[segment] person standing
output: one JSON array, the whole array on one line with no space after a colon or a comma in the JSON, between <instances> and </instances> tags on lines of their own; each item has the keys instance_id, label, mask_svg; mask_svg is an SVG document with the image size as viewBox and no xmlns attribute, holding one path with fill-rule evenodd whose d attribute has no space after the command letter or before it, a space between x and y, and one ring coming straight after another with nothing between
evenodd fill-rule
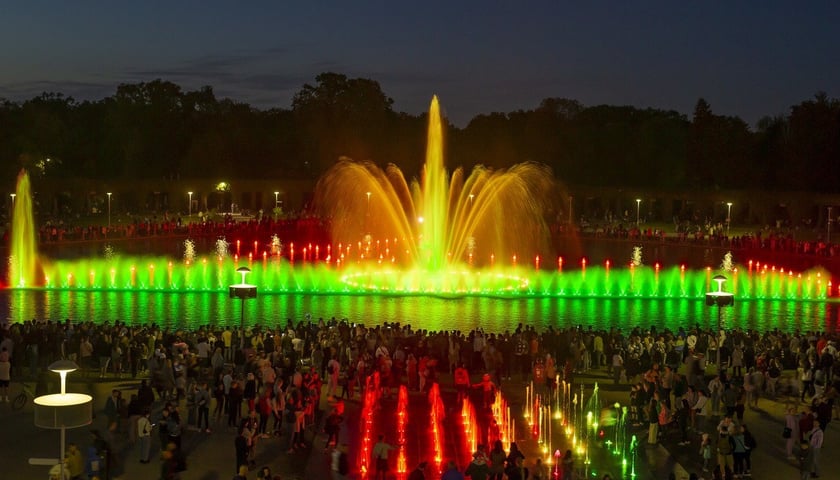
<instances>
[{"instance_id":1,"label":"person standing","mask_svg":"<svg viewBox=\"0 0 840 480\"><path fill-rule=\"evenodd\" d=\"M612 372L614 384L619 384L621 377L624 367L624 360L621 354L620 350L616 349L613 354L611 363L612 368Z\"/></svg>"},{"instance_id":2,"label":"person standing","mask_svg":"<svg viewBox=\"0 0 840 480\"><path fill-rule=\"evenodd\" d=\"M327 364L328 383L327 396L329 398L334 398L337 392L338 388L341 365L334 354Z\"/></svg>"},{"instance_id":3,"label":"person standing","mask_svg":"<svg viewBox=\"0 0 840 480\"><path fill-rule=\"evenodd\" d=\"M197 408L197 421L196 426L200 432L202 429L202 423L204 426L204 430L206 433L210 433L209 422L209 415L210 395L206 382L202 382L200 387L195 395L195 401Z\"/></svg>"},{"instance_id":4,"label":"person standing","mask_svg":"<svg viewBox=\"0 0 840 480\"><path fill-rule=\"evenodd\" d=\"M332 452L332 471L334 480L347 480L350 470L348 453L348 444L342 443L339 447ZM412 476L408 478L411 480Z\"/></svg>"},{"instance_id":5,"label":"person standing","mask_svg":"<svg viewBox=\"0 0 840 480\"><path fill-rule=\"evenodd\" d=\"M809 434L809 441L808 439L810 454L810 464L809 469L813 478L819 477L820 471L819 465L820 457L820 452L823 445L824 436L823 431L818 425L814 425Z\"/></svg>"},{"instance_id":6,"label":"person standing","mask_svg":"<svg viewBox=\"0 0 840 480\"><path fill-rule=\"evenodd\" d=\"M732 439L734 466L734 474L735 478L740 478L745 472L745 461L747 449L744 435L743 428L737 428L736 434L732 435Z\"/></svg>"},{"instance_id":7,"label":"person standing","mask_svg":"<svg viewBox=\"0 0 840 480\"><path fill-rule=\"evenodd\" d=\"M389 451L395 449L395 447L385 442L385 438L384 435L380 434L377 443L373 446L372 454L375 461L375 473L374 480L381 478L385 480L389 468L388 455Z\"/></svg>"},{"instance_id":8,"label":"person standing","mask_svg":"<svg viewBox=\"0 0 840 480\"><path fill-rule=\"evenodd\" d=\"M811 461L811 453L808 441L801 441L799 447L797 456L800 474L800 480L809 480L811 477L810 469Z\"/></svg>"},{"instance_id":9,"label":"person standing","mask_svg":"<svg viewBox=\"0 0 840 480\"><path fill-rule=\"evenodd\" d=\"M751 476L751 454L757 446L757 442L754 436L748 428L746 424L741 424L741 428L744 436L744 440L746 451L744 457L744 474L747 476Z\"/></svg>"},{"instance_id":10,"label":"person standing","mask_svg":"<svg viewBox=\"0 0 840 480\"><path fill-rule=\"evenodd\" d=\"M150 420L150 411L146 409L137 421L137 431L140 447L140 463L149 463L150 450L151 446L151 433L153 429L153 425Z\"/></svg>"},{"instance_id":11,"label":"person standing","mask_svg":"<svg viewBox=\"0 0 840 480\"><path fill-rule=\"evenodd\" d=\"M241 473L242 469L245 468L245 474L247 474L248 468L248 456L249 450L248 441L244 434L244 428L240 428L234 442L236 463L236 471Z\"/></svg>"},{"instance_id":12,"label":"person standing","mask_svg":"<svg viewBox=\"0 0 840 480\"><path fill-rule=\"evenodd\" d=\"M795 459L793 447L800 441L799 426L799 418L796 412L796 407L789 407L785 416L785 430L782 432L786 442L786 454L788 459Z\"/></svg>"}]
</instances>

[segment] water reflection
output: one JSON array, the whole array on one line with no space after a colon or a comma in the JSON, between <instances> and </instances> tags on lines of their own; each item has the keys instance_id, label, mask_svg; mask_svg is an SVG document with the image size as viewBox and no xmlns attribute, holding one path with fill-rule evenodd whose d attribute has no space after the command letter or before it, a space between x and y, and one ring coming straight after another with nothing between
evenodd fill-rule
<instances>
[{"instance_id":1,"label":"water reflection","mask_svg":"<svg viewBox=\"0 0 840 480\"><path fill-rule=\"evenodd\" d=\"M598 298L576 299L540 298L506 299L475 297L452 299L419 296L387 297L360 295L264 295L245 302L245 324L277 325L289 318L299 321L309 314L314 318L345 318L352 322L374 325L383 322L399 322L430 330L453 329L468 330L478 327L495 332L514 329L520 323L541 328L579 325L600 328L617 326L627 331L636 326L676 329L682 326L713 326L717 321L718 309L705 306L703 300L685 299L612 299ZM184 293L97 291L2 290L0 294L0 318L15 322L33 319L59 321L63 320L104 322L117 320L132 324L154 323L171 327L196 327L202 325L239 325L241 303L216 292ZM734 307L722 310L722 322L727 328L735 326L764 330L777 328L783 331L806 330L834 330L840 317L840 307L835 302L737 301Z\"/></svg>"}]
</instances>

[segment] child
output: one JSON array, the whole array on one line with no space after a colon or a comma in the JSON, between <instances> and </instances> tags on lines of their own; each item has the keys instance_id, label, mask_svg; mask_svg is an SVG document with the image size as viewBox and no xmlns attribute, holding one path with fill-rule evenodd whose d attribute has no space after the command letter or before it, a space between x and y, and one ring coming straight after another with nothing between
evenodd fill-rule
<instances>
[{"instance_id":1,"label":"child","mask_svg":"<svg viewBox=\"0 0 840 480\"><path fill-rule=\"evenodd\" d=\"M801 480L806 480L811 478L810 467L811 461L810 448L809 442L803 440L800 444L800 448L797 456L799 465L800 476Z\"/></svg>"},{"instance_id":2,"label":"child","mask_svg":"<svg viewBox=\"0 0 840 480\"><path fill-rule=\"evenodd\" d=\"M709 463L712 457L711 441L708 433L702 433L702 440L699 452L703 459L703 472L709 472Z\"/></svg>"}]
</instances>

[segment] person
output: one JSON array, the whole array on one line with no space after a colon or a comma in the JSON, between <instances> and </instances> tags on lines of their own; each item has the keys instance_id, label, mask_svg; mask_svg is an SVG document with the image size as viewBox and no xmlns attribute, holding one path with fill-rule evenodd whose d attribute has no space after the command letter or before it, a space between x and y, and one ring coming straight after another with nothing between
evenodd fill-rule
<instances>
[{"instance_id":1,"label":"person","mask_svg":"<svg viewBox=\"0 0 840 480\"><path fill-rule=\"evenodd\" d=\"M490 458L491 480L501 480L504 473L505 463L508 454L504 450L501 440L495 440L493 449L489 453Z\"/></svg>"},{"instance_id":2,"label":"person","mask_svg":"<svg viewBox=\"0 0 840 480\"><path fill-rule=\"evenodd\" d=\"M112 389L112 395L108 397L104 408L104 412L107 418L109 427L113 424L118 423L120 412L123 407L122 392L117 389Z\"/></svg>"},{"instance_id":3,"label":"person","mask_svg":"<svg viewBox=\"0 0 840 480\"><path fill-rule=\"evenodd\" d=\"M702 470L705 472L709 472L709 467L710 461L712 457L711 445L711 441L710 437L708 433L703 433L701 443L699 454L700 454L703 462Z\"/></svg>"},{"instance_id":4,"label":"person","mask_svg":"<svg viewBox=\"0 0 840 480\"><path fill-rule=\"evenodd\" d=\"M67 448L66 457L66 466L71 480L80 480L84 472L85 464L82 452L75 443L70 443Z\"/></svg>"},{"instance_id":5,"label":"person","mask_svg":"<svg viewBox=\"0 0 840 480\"><path fill-rule=\"evenodd\" d=\"M614 384L618 384L620 382L621 378L624 368L624 361L622 356L620 350L615 350L612 357L612 372Z\"/></svg>"},{"instance_id":6,"label":"person","mask_svg":"<svg viewBox=\"0 0 840 480\"><path fill-rule=\"evenodd\" d=\"M457 467L454 461L450 460L447 464L447 468L441 477L441 480L464 480L464 475L458 471Z\"/></svg>"},{"instance_id":7,"label":"person","mask_svg":"<svg viewBox=\"0 0 840 480\"><path fill-rule=\"evenodd\" d=\"M647 405L644 409L648 422L648 437L647 444L658 444L659 422L659 402L656 393L649 401Z\"/></svg>"},{"instance_id":8,"label":"person","mask_svg":"<svg viewBox=\"0 0 840 480\"><path fill-rule=\"evenodd\" d=\"M565 479L569 478L569 479L573 478L574 472L574 459L573 454L571 448L565 452L562 458L562 468L563 474L562 478Z\"/></svg>"},{"instance_id":9,"label":"person","mask_svg":"<svg viewBox=\"0 0 840 480\"><path fill-rule=\"evenodd\" d=\"M492 381L490 374L485 373L482 377L482 381L471 386L474 388L480 388L482 393L482 404L483 408L488 408L495 402L496 386Z\"/></svg>"},{"instance_id":10,"label":"person","mask_svg":"<svg viewBox=\"0 0 840 480\"><path fill-rule=\"evenodd\" d=\"M746 453L748 449L745 442L745 438L743 428L736 428L736 433L730 437L733 448L732 452L733 456L734 470L734 474L735 478L739 478L745 474L745 463Z\"/></svg>"},{"instance_id":11,"label":"person","mask_svg":"<svg viewBox=\"0 0 840 480\"><path fill-rule=\"evenodd\" d=\"M524 467L524 459L521 457L517 457L514 463L506 468L506 473L509 480L526 480L529 478L529 474L528 469ZM572 478L570 477L566 477L564 474L564 478Z\"/></svg>"},{"instance_id":12,"label":"person","mask_svg":"<svg viewBox=\"0 0 840 480\"><path fill-rule=\"evenodd\" d=\"M151 423L149 410L145 410L137 421L137 431L140 447L140 463L149 463L150 459L149 460L151 445L151 433L153 429L153 424Z\"/></svg>"},{"instance_id":13,"label":"person","mask_svg":"<svg viewBox=\"0 0 840 480\"><path fill-rule=\"evenodd\" d=\"M397 448L385 442L385 436L380 433L377 443L373 446L372 454L375 461L375 474L374 478L375 480L381 477L383 480L387 477L387 473L389 468L388 459L388 452Z\"/></svg>"},{"instance_id":14,"label":"person","mask_svg":"<svg viewBox=\"0 0 840 480\"><path fill-rule=\"evenodd\" d=\"M174 457L174 452L168 448L165 448L161 455L160 472L160 480L173 480L177 479L176 461Z\"/></svg>"},{"instance_id":15,"label":"person","mask_svg":"<svg viewBox=\"0 0 840 480\"><path fill-rule=\"evenodd\" d=\"M249 468L245 465L238 467L237 473L233 478L232 480L247 480L248 469Z\"/></svg>"},{"instance_id":16,"label":"person","mask_svg":"<svg viewBox=\"0 0 840 480\"><path fill-rule=\"evenodd\" d=\"M333 408L329 416L327 417L324 428L327 434L326 445L326 449L338 444L338 438L342 422L343 422L343 417L339 412L337 408Z\"/></svg>"},{"instance_id":17,"label":"person","mask_svg":"<svg viewBox=\"0 0 840 480\"><path fill-rule=\"evenodd\" d=\"M491 474L490 467L487 465L486 458L482 453L474 453L472 462L468 466L463 475L469 476L473 480L487 480Z\"/></svg>"},{"instance_id":18,"label":"person","mask_svg":"<svg viewBox=\"0 0 840 480\"><path fill-rule=\"evenodd\" d=\"M350 470L348 451L348 443L343 443L331 453L331 467L334 480L347 480Z\"/></svg>"},{"instance_id":19,"label":"person","mask_svg":"<svg viewBox=\"0 0 840 480\"><path fill-rule=\"evenodd\" d=\"M751 455L753 451L757 448L757 442L754 436L748 428L746 424L741 424L741 428L743 432L746 451L744 457L744 475L751 476Z\"/></svg>"},{"instance_id":20,"label":"person","mask_svg":"<svg viewBox=\"0 0 840 480\"><path fill-rule=\"evenodd\" d=\"M537 458L531 471L530 480L549 480L549 475L548 471L546 467L542 462L542 458Z\"/></svg>"},{"instance_id":21,"label":"person","mask_svg":"<svg viewBox=\"0 0 840 480\"><path fill-rule=\"evenodd\" d=\"M425 470L427 466L427 462L422 460L418 465L408 476L408 480L425 480Z\"/></svg>"},{"instance_id":22,"label":"person","mask_svg":"<svg viewBox=\"0 0 840 480\"><path fill-rule=\"evenodd\" d=\"M726 428L718 429L717 451L718 455L718 469L722 478L728 478L732 475L734 464L733 452L734 448L734 444L731 436Z\"/></svg>"},{"instance_id":23,"label":"person","mask_svg":"<svg viewBox=\"0 0 840 480\"><path fill-rule=\"evenodd\" d=\"M210 433L211 431L209 427L209 417L210 395L207 384L206 382L202 382L195 395L195 403L197 407L197 427L200 432L202 429L202 425L204 425L203 429L206 433Z\"/></svg>"},{"instance_id":24,"label":"person","mask_svg":"<svg viewBox=\"0 0 840 480\"><path fill-rule=\"evenodd\" d=\"M696 402L693 406L695 424L694 427L699 433L705 432L706 426L706 420L709 415L710 405L703 389L699 389L697 392L698 396Z\"/></svg>"},{"instance_id":25,"label":"person","mask_svg":"<svg viewBox=\"0 0 840 480\"><path fill-rule=\"evenodd\" d=\"M469 373L462 362L454 371L454 379L457 395L457 404L461 404L462 400L468 397L468 391L470 383Z\"/></svg>"},{"instance_id":26,"label":"person","mask_svg":"<svg viewBox=\"0 0 840 480\"><path fill-rule=\"evenodd\" d=\"M272 474L270 468L267 466L263 466L259 471L257 474L257 479L262 480L269 480L272 478Z\"/></svg>"},{"instance_id":27,"label":"person","mask_svg":"<svg viewBox=\"0 0 840 480\"><path fill-rule=\"evenodd\" d=\"M244 428L240 428L234 442L236 463L236 471L240 473L244 467L245 471L247 475L248 467L248 456L249 450L248 441L244 434Z\"/></svg>"},{"instance_id":28,"label":"person","mask_svg":"<svg viewBox=\"0 0 840 480\"><path fill-rule=\"evenodd\" d=\"M800 480L809 480L811 477L811 453L810 446L808 441L801 441L799 445L799 450L797 456L800 475Z\"/></svg>"},{"instance_id":29,"label":"person","mask_svg":"<svg viewBox=\"0 0 840 480\"><path fill-rule=\"evenodd\" d=\"M820 468L819 464L820 460L820 454L823 444L824 437L823 432L819 425L815 425L809 433L809 437L810 465L809 469L812 477L817 478L820 474Z\"/></svg>"},{"instance_id":30,"label":"person","mask_svg":"<svg viewBox=\"0 0 840 480\"><path fill-rule=\"evenodd\" d=\"M510 450L508 455L506 459L506 463L508 467L516 465L516 460L519 458L524 460L524 454L520 451L516 442L510 442Z\"/></svg>"},{"instance_id":31,"label":"person","mask_svg":"<svg viewBox=\"0 0 840 480\"><path fill-rule=\"evenodd\" d=\"M785 432L783 436L786 442L786 452L787 458L791 460L795 459L793 448L796 442L800 441L799 426L799 418L796 412L796 408L792 406L787 409L785 417Z\"/></svg>"}]
</instances>

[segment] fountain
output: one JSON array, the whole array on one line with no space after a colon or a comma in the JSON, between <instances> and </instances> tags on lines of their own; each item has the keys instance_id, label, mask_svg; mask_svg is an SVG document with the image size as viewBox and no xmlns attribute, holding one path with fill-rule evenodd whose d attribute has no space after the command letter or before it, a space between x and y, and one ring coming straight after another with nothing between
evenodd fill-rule
<instances>
[{"instance_id":1,"label":"fountain","mask_svg":"<svg viewBox=\"0 0 840 480\"><path fill-rule=\"evenodd\" d=\"M703 299L717 270L710 267L694 269L681 265L642 265L639 253L623 266L588 264L586 258L570 261L549 250L550 239L544 216L553 195L552 175L543 167L528 163L497 171L478 166L468 174L459 168L448 174L443 163L443 123L436 98L431 102L426 159L421 181L407 182L396 165L381 169L370 163L342 160L321 179L317 187L316 206L332 223L332 242L296 244L276 237L244 244L234 238L213 252L196 252L194 243L186 242L183 258L120 256L58 260L40 257L36 249L29 178L24 171L18 178L8 283L15 291L19 310L33 303L17 294L29 290L46 292L171 293L224 293L237 279L235 271L244 266L250 269L249 282L259 288L263 302L276 302L270 297L301 294L336 297L367 295L407 297L471 297L547 299L549 309L552 299L673 299L682 302L675 307L664 306L666 318L676 318L673 308L679 309L683 318L695 316L688 301ZM737 316L762 315L772 307L758 306L744 315L742 301L756 300L822 302L836 295L829 277L819 269L801 273L770 265L750 262L727 271L727 287L738 299ZM804 308L800 318L811 318L818 305ZM46 302L58 305L77 305L57 298ZM117 315L130 319L132 312L120 310ZM647 317L656 320L661 314L655 309ZM22 321L23 312L8 316ZM61 312L63 316L78 316L78 312Z\"/></svg>"},{"instance_id":2,"label":"fountain","mask_svg":"<svg viewBox=\"0 0 840 480\"><path fill-rule=\"evenodd\" d=\"M9 258L9 285L15 287L32 287L41 284L37 250L35 241L37 229L33 219L31 187L28 174L25 170L21 170L18 176L14 203L13 208L11 238L11 254Z\"/></svg>"},{"instance_id":3,"label":"fountain","mask_svg":"<svg viewBox=\"0 0 840 480\"><path fill-rule=\"evenodd\" d=\"M316 192L317 204L322 215L332 220L333 244L356 245L360 240L369 260L396 261L404 266L435 272L454 265L486 265L491 255L503 260L517 256L523 260L548 255L549 230L544 217L553 193L552 175L546 168L532 163L519 164L507 170L492 171L479 165L467 176L462 168L455 169L450 178L443 164L443 129L438 102L435 96L430 107L426 161L421 182L407 182L401 170L391 163L384 170L369 162L340 161L319 182ZM389 251L386 255L374 243L390 240Z\"/></svg>"}]
</instances>

